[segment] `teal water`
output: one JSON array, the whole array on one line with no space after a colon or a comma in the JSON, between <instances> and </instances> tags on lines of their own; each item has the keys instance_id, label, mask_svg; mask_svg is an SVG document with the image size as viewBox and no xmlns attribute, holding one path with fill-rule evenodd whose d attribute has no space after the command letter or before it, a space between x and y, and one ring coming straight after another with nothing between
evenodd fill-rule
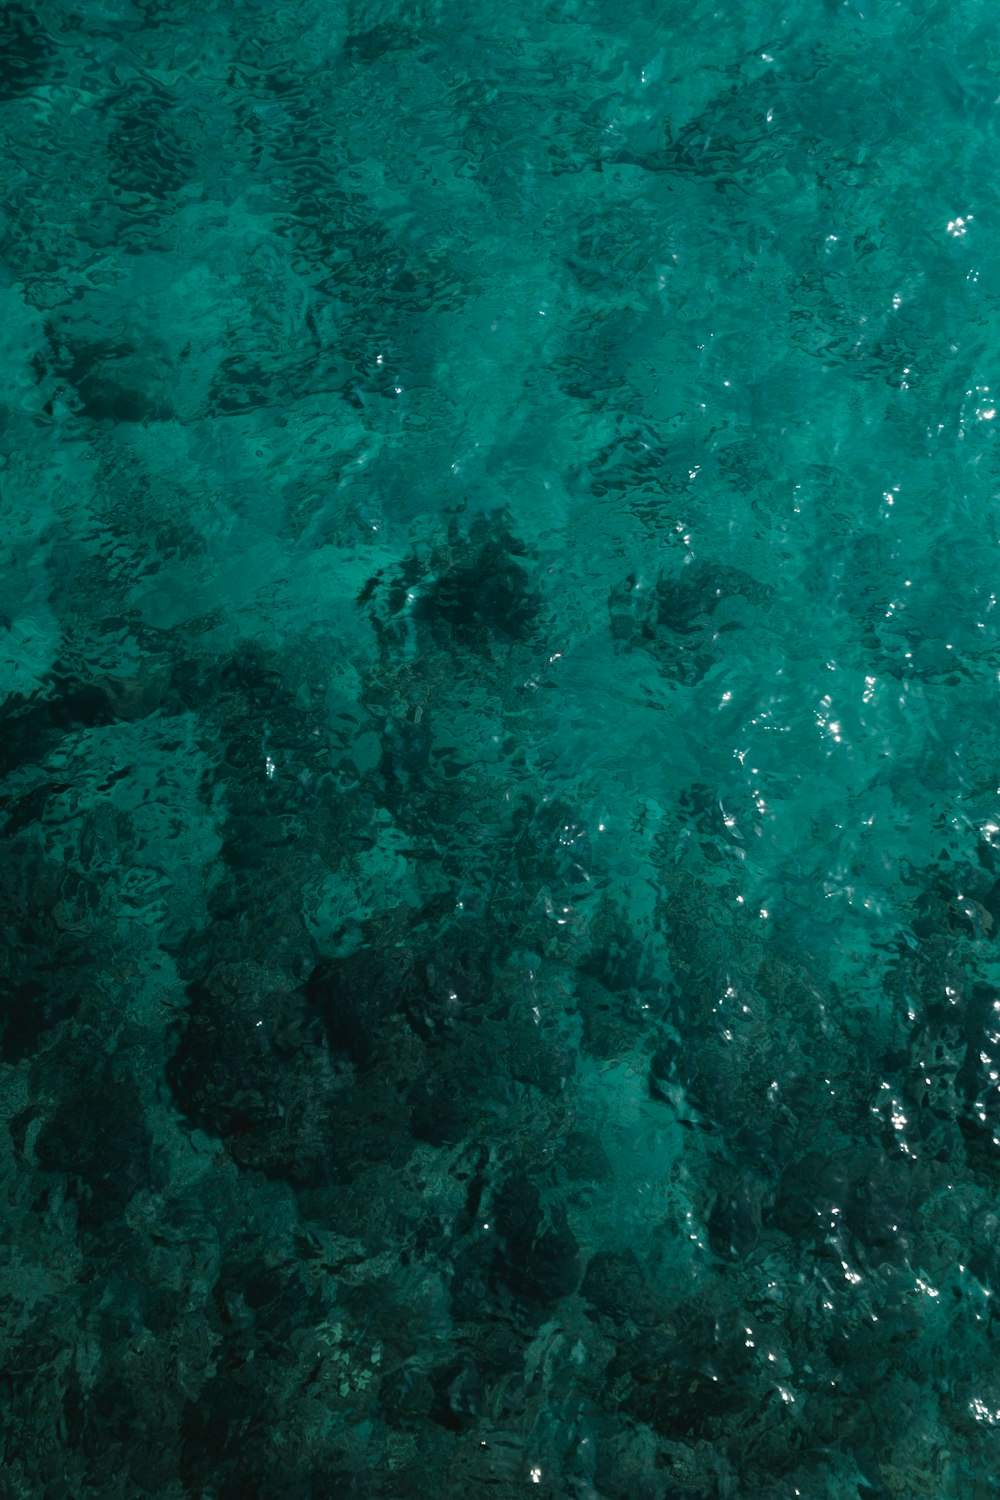
<instances>
[{"instance_id":1,"label":"teal water","mask_svg":"<svg viewBox=\"0 0 1000 1500\"><path fill-rule=\"evenodd\" d=\"M996 1493L1000 1388L993 1300L1000 1289L1000 820L997 425L1000 420L1000 40L986 4L492 4L96 5L0 8L0 880L2 1493L18 1500L546 1497L550 1500L985 1500Z\"/></svg>"}]
</instances>

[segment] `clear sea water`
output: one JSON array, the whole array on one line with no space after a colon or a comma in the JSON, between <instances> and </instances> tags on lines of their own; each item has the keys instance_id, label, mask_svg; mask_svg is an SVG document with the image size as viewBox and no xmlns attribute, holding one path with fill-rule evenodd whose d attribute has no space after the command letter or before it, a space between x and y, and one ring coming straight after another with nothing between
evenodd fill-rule
<instances>
[{"instance_id":1,"label":"clear sea water","mask_svg":"<svg viewBox=\"0 0 1000 1500\"><path fill-rule=\"evenodd\" d=\"M0 7L0 892L2 1494L16 1500L408 1500L535 1495L552 1500L986 1500L996 1494L1000 1404L994 1301L1000 1290L1000 610L999 36L993 7L976 3L401 3L55 4Z\"/></svg>"}]
</instances>

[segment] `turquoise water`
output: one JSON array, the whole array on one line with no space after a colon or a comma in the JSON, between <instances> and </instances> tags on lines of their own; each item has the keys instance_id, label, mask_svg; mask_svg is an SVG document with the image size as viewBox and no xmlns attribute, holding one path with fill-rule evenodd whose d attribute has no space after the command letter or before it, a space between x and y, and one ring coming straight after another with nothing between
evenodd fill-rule
<instances>
[{"instance_id":1,"label":"turquoise water","mask_svg":"<svg viewBox=\"0 0 1000 1500\"><path fill-rule=\"evenodd\" d=\"M571 1500L984 1500L996 1492L1000 1390L992 1300L1000 1289L1000 822L998 552L1000 42L986 4L609 5L139 5L0 9L0 516L0 762L3 1493L19 1500L538 1496Z\"/></svg>"}]
</instances>

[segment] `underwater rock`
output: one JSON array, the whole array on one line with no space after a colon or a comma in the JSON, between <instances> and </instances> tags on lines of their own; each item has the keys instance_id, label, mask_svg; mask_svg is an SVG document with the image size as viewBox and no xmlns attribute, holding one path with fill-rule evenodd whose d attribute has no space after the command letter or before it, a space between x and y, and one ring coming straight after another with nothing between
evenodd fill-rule
<instances>
[{"instance_id":1,"label":"underwater rock","mask_svg":"<svg viewBox=\"0 0 1000 1500\"><path fill-rule=\"evenodd\" d=\"M362 604L373 598L373 621L387 645L404 643L411 627L428 645L484 653L492 646L522 643L530 638L540 615L541 601L521 560L527 551L508 531L503 517L477 517L465 538L453 522L447 543L434 547L426 561L412 555L405 560L400 575L385 588L379 588L377 580L363 591Z\"/></svg>"},{"instance_id":2,"label":"underwater rock","mask_svg":"<svg viewBox=\"0 0 1000 1500\"><path fill-rule=\"evenodd\" d=\"M613 634L621 649L645 649L654 656L664 677L689 686L700 681L723 653L725 634L755 628L770 599L770 591L739 568L697 559L645 586L632 574L611 592L609 603Z\"/></svg>"},{"instance_id":3,"label":"underwater rock","mask_svg":"<svg viewBox=\"0 0 1000 1500\"><path fill-rule=\"evenodd\" d=\"M81 1226L100 1231L121 1217L135 1193L153 1185L152 1140L138 1087L129 1079L116 1076L110 1068L90 1086L67 1094L42 1126L33 1144L36 1156L44 1171L64 1174L71 1179L71 1191L77 1200Z\"/></svg>"},{"instance_id":4,"label":"underwater rock","mask_svg":"<svg viewBox=\"0 0 1000 1500\"><path fill-rule=\"evenodd\" d=\"M539 1189L524 1173L514 1170L507 1177L493 1201L491 1211L497 1245L492 1267L493 1280L508 1291L515 1303L535 1319L542 1319L557 1301L575 1289L579 1275L578 1247L561 1210L553 1209L543 1214Z\"/></svg>"}]
</instances>

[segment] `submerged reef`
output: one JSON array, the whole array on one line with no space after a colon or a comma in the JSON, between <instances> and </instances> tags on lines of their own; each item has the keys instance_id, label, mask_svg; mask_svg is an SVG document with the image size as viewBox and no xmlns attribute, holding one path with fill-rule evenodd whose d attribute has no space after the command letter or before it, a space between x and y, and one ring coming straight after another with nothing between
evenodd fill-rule
<instances>
[{"instance_id":1,"label":"submerged reef","mask_svg":"<svg viewBox=\"0 0 1000 1500\"><path fill-rule=\"evenodd\" d=\"M993 707L998 676L992 223L996 61L977 6L690 7L394 3L226 8L129 2L85 13L57 1L0 9L0 111L7 179L0 217L0 923L0 1500L985 1500L996 1495L1000 1433L1000 809Z\"/></svg>"}]
</instances>

